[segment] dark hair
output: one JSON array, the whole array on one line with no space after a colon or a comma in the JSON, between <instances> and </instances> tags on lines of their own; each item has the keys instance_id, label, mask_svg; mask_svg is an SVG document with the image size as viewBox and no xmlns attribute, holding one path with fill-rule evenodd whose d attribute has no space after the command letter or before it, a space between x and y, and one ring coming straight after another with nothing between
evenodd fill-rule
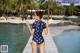
<instances>
[{"instance_id":1,"label":"dark hair","mask_svg":"<svg viewBox=\"0 0 80 53\"><path fill-rule=\"evenodd\" d=\"M39 16L40 20L43 16L43 12L41 11L36 11L36 15Z\"/></svg>"}]
</instances>

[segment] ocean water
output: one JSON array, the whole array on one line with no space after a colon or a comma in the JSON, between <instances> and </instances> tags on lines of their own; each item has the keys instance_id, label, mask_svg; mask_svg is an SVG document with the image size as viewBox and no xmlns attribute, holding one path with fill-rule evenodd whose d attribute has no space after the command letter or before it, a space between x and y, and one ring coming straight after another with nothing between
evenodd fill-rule
<instances>
[{"instance_id":1,"label":"ocean water","mask_svg":"<svg viewBox=\"0 0 80 53\"><path fill-rule=\"evenodd\" d=\"M8 24L0 24L0 45L8 45L8 53L22 53L22 52L24 49L29 39L30 35L30 33L27 26L25 25L27 24L12 24L6 23ZM0 50L0 52L1 52L1 51Z\"/></svg>"},{"instance_id":2,"label":"ocean water","mask_svg":"<svg viewBox=\"0 0 80 53\"><path fill-rule=\"evenodd\" d=\"M58 49L59 53L80 53L80 29L69 29L71 30L66 30L61 34L58 36L56 36L53 38L56 45Z\"/></svg>"}]
</instances>

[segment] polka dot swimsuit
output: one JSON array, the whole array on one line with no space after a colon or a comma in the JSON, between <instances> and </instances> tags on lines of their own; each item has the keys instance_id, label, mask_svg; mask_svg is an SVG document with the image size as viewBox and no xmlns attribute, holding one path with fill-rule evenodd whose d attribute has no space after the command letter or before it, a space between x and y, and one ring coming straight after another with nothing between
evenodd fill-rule
<instances>
[{"instance_id":1,"label":"polka dot swimsuit","mask_svg":"<svg viewBox=\"0 0 80 53\"><path fill-rule=\"evenodd\" d=\"M35 29L34 36L33 34L33 39L38 45L44 42L44 40L42 34L44 28L46 28L46 23L40 20L39 21L35 21L32 25L32 28Z\"/></svg>"}]
</instances>

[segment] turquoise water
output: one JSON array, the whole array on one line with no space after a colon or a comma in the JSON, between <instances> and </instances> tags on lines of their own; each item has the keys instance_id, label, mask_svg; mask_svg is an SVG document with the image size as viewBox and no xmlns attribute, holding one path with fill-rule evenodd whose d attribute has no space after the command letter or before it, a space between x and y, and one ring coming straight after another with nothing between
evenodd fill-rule
<instances>
[{"instance_id":1,"label":"turquoise water","mask_svg":"<svg viewBox=\"0 0 80 53\"><path fill-rule=\"evenodd\" d=\"M54 39L56 45L58 49L59 53L80 53L80 30L78 29L74 29L70 30L66 30L61 34L59 36L55 36Z\"/></svg>"},{"instance_id":2,"label":"turquoise water","mask_svg":"<svg viewBox=\"0 0 80 53\"><path fill-rule=\"evenodd\" d=\"M26 45L29 39L30 35L30 33L27 26L24 24L12 24L6 23L8 24L0 24L0 45L8 45L8 53L23 53L21 52L25 49L24 48Z\"/></svg>"}]
</instances>

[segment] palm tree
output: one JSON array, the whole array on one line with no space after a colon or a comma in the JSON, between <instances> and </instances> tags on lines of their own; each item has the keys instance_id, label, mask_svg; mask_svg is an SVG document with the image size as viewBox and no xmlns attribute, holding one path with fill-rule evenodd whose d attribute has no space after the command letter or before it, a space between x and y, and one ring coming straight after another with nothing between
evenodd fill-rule
<instances>
[{"instance_id":1,"label":"palm tree","mask_svg":"<svg viewBox=\"0 0 80 53\"><path fill-rule=\"evenodd\" d=\"M2 11L1 15L2 14L8 13L9 7L9 1L5 0L0 0L1 7L0 10ZM8 18L6 17L5 17L6 19Z\"/></svg>"},{"instance_id":2,"label":"palm tree","mask_svg":"<svg viewBox=\"0 0 80 53\"><path fill-rule=\"evenodd\" d=\"M45 2L45 0L30 0L30 5L31 9L40 9L41 7L41 5L42 7Z\"/></svg>"},{"instance_id":3,"label":"palm tree","mask_svg":"<svg viewBox=\"0 0 80 53\"><path fill-rule=\"evenodd\" d=\"M0 13L1 11L0 15L1 14L5 13L6 9L6 3L7 5L6 0L0 0Z\"/></svg>"}]
</instances>

